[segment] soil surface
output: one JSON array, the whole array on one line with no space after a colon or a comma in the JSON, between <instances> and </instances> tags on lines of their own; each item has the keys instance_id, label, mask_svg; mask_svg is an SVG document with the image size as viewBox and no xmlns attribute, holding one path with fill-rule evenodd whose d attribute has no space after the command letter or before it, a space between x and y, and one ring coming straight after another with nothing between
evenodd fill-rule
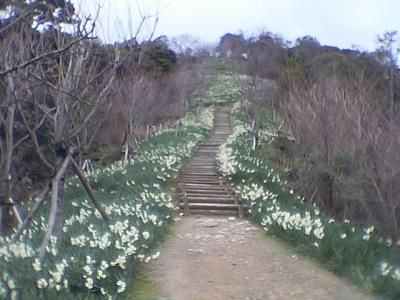
<instances>
[{"instance_id":1,"label":"soil surface","mask_svg":"<svg viewBox=\"0 0 400 300\"><path fill-rule=\"evenodd\" d=\"M239 299L243 300L286 299L341 299L346 300L377 299L363 293L352 285L322 269L305 257L299 257L286 245L269 236L262 230L245 219L226 216L191 215L183 217L175 224L174 233L162 247L160 258L152 262L147 266L146 277L155 284L160 295L150 298L162 300L220 300Z\"/></svg>"}]
</instances>

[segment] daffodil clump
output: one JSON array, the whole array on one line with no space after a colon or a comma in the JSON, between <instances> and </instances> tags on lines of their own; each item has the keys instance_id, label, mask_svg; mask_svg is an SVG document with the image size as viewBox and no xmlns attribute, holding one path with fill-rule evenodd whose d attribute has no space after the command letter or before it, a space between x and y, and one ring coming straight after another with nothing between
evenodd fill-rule
<instances>
[{"instance_id":1,"label":"daffodil clump","mask_svg":"<svg viewBox=\"0 0 400 300\"><path fill-rule=\"evenodd\" d=\"M227 74L220 74L216 75L209 75L204 79L205 83L196 91L194 96L192 97L194 102L200 102L207 105L208 104L224 103L226 102L235 101L240 95L240 89L236 82L236 80L234 76Z\"/></svg>"},{"instance_id":2,"label":"daffodil clump","mask_svg":"<svg viewBox=\"0 0 400 300\"><path fill-rule=\"evenodd\" d=\"M66 180L65 203L65 221L61 240L52 238L48 247L46 257L42 263L38 258L38 250L42 238L47 228L48 204L46 204L41 213L15 244L9 245L10 237L0 238L0 299L64 299L99 298L112 299L124 292L131 283L138 269L137 265L142 262L147 263L161 254L157 249L160 241L165 236L175 208L170 193L174 178L181 165L182 161L190 156L195 146L207 136L213 125L213 108L209 107L195 116L190 114L183 119L183 125L179 134L170 129L141 143L137 150L138 156L126 167L121 162L117 162L104 169L99 169L92 173L88 177L107 214L111 217L112 223L108 224L103 221L99 212L93 207L79 181L75 176Z\"/></svg>"},{"instance_id":3,"label":"daffodil clump","mask_svg":"<svg viewBox=\"0 0 400 300\"><path fill-rule=\"evenodd\" d=\"M236 104L233 110L234 127L233 133L221 148L218 157L220 171L238 194L243 198L248 206L250 217L263 227L265 231L280 237L293 244L298 251L305 253L316 258L334 272L347 277L363 287L367 292L379 293L394 299L400 299L400 241L395 242L390 239L381 239L374 231L374 227L361 228L352 225L349 220L339 221L328 217L317 208L295 193L276 171L269 167L268 163L257 150L252 150L251 127L251 121L246 119ZM261 139L264 146L270 144L276 136L271 129L263 129Z\"/></svg>"}]
</instances>

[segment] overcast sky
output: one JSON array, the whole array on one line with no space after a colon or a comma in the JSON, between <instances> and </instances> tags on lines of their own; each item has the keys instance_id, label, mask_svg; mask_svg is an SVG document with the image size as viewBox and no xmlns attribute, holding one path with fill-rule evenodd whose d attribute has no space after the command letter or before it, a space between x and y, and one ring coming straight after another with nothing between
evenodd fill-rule
<instances>
[{"instance_id":1,"label":"overcast sky","mask_svg":"<svg viewBox=\"0 0 400 300\"><path fill-rule=\"evenodd\" d=\"M107 41L126 39L134 32L139 23L138 11L145 15L151 15L159 12L159 19L155 35L166 35L170 37L188 33L201 39L206 42L217 42L220 36L228 32L237 33L241 30L247 35L255 34L263 29L281 34L284 38L292 41L299 37L307 35L315 37L323 44L347 48L356 45L365 50L374 50L376 35L388 30L400 30L400 0L242 0L83 0L81 5L76 4L77 8L83 12L93 14L98 3L102 7L100 17L101 29L97 34ZM148 23L141 32L144 37L151 32L152 23Z\"/></svg>"}]
</instances>

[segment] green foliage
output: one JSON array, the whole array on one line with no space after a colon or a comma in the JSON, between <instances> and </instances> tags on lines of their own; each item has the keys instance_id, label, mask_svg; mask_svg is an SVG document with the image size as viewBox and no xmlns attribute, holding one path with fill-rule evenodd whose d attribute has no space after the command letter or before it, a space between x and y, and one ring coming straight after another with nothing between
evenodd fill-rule
<instances>
[{"instance_id":1,"label":"green foliage","mask_svg":"<svg viewBox=\"0 0 400 300\"><path fill-rule=\"evenodd\" d=\"M177 61L177 57L175 53L170 49L169 49L167 44L163 40L159 38L146 44L141 47L143 47L142 52L143 50L142 56L139 60L140 65L146 70L149 71L168 72L173 68Z\"/></svg>"}]
</instances>

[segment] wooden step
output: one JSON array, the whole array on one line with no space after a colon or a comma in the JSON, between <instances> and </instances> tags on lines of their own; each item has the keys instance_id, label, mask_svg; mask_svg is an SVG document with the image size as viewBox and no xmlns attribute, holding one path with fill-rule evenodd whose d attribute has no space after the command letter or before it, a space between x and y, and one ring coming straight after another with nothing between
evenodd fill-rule
<instances>
[{"instance_id":1,"label":"wooden step","mask_svg":"<svg viewBox=\"0 0 400 300\"><path fill-rule=\"evenodd\" d=\"M221 181L222 178L218 175L211 176L209 175L202 176L197 175L193 176L188 174L186 175L184 175L181 177L182 181L189 180L206 181L214 182L215 181Z\"/></svg>"},{"instance_id":2,"label":"wooden step","mask_svg":"<svg viewBox=\"0 0 400 300\"><path fill-rule=\"evenodd\" d=\"M213 195L228 195L224 188L211 190L206 189L202 189L188 188L190 189L185 189L186 193L188 196L191 195L195 196L198 195L203 195L205 196L210 194ZM178 190L180 191L178 192L182 194L182 190Z\"/></svg>"},{"instance_id":3,"label":"wooden step","mask_svg":"<svg viewBox=\"0 0 400 300\"><path fill-rule=\"evenodd\" d=\"M189 204L195 203L198 204L235 204L235 200L234 199L230 199L212 198L189 198L188 196L187 200ZM180 202L183 203L184 201L183 202L182 198ZM190 209L190 206L189 207Z\"/></svg>"},{"instance_id":4,"label":"wooden step","mask_svg":"<svg viewBox=\"0 0 400 300\"><path fill-rule=\"evenodd\" d=\"M205 189L201 188L185 187L185 193L188 195L205 195L209 194L220 195L227 195L227 193L223 187L221 185L221 188L217 188L211 189L213 188L207 188ZM183 194L183 192L182 188L178 187L178 194Z\"/></svg>"},{"instance_id":5,"label":"wooden step","mask_svg":"<svg viewBox=\"0 0 400 300\"><path fill-rule=\"evenodd\" d=\"M187 175L183 175L181 178L182 181L192 180L199 181L209 181L210 183L212 182L219 181L217 182L221 181L221 177L217 175L209 176L211 175L203 175L205 176L197 175L193 176L188 174Z\"/></svg>"},{"instance_id":6,"label":"wooden step","mask_svg":"<svg viewBox=\"0 0 400 300\"><path fill-rule=\"evenodd\" d=\"M196 165L188 164L188 166L187 164L183 170L184 173L187 170L191 171L189 172L198 171L203 171L216 172L215 169L216 171L217 164L211 165L199 165L201 164Z\"/></svg>"},{"instance_id":7,"label":"wooden step","mask_svg":"<svg viewBox=\"0 0 400 300\"><path fill-rule=\"evenodd\" d=\"M181 173L181 174L185 174L190 175L193 173L210 173L216 175L218 175L217 168L217 166L209 167L202 167L204 168L197 167L193 167L187 166Z\"/></svg>"},{"instance_id":8,"label":"wooden step","mask_svg":"<svg viewBox=\"0 0 400 300\"><path fill-rule=\"evenodd\" d=\"M196 176L203 176L208 177L206 176L216 177L220 177L215 173L217 172L202 172L195 170L194 169L191 173L190 170L186 170L182 173L182 176L189 175L193 177Z\"/></svg>"},{"instance_id":9,"label":"wooden step","mask_svg":"<svg viewBox=\"0 0 400 300\"><path fill-rule=\"evenodd\" d=\"M190 184L193 186L184 186L184 187L186 190L197 187L192 185L202 185L203 189L207 190L210 187L221 187L225 186L220 182L215 180L216 181L204 180L196 180L186 179L182 179L182 181L181 182L185 184Z\"/></svg>"},{"instance_id":10,"label":"wooden step","mask_svg":"<svg viewBox=\"0 0 400 300\"><path fill-rule=\"evenodd\" d=\"M204 161L193 161L188 163L187 162L186 168L190 167L193 168L212 168L216 166L217 165L215 161L206 162Z\"/></svg>"},{"instance_id":11,"label":"wooden step","mask_svg":"<svg viewBox=\"0 0 400 300\"><path fill-rule=\"evenodd\" d=\"M182 177L181 180L182 183L200 183L204 184L215 185L217 182L219 185L223 185L220 178L218 177L210 178L212 177L206 177L204 178L196 176L197 177L193 177L187 176L189 177Z\"/></svg>"},{"instance_id":12,"label":"wooden step","mask_svg":"<svg viewBox=\"0 0 400 300\"><path fill-rule=\"evenodd\" d=\"M201 189L201 188L205 189L210 188L223 187L223 184L219 182L215 183L214 181L213 184L203 183L205 182L200 183L186 182L181 181L178 183L178 187L193 188L193 187Z\"/></svg>"},{"instance_id":13,"label":"wooden step","mask_svg":"<svg viewBox=\"0 0 400 300\"><path fill-rule=\"evenodd\" d=\"M189 166L191 165L187 166L182 170L181 175L182 173L186 173L190 174L195 172L204 173L208 173L217 174L217 165L213 166L202 167L198 166Z\"/></svg>"},{"instance_id":14,"label":"wooden step","mask_svg":"<svg viewBox=\"0 0 400 300\"><path fill-rule=\"evenodd\" d=\"M206 177L215 178L215 177L219 178L221 177L217 172L216 168L212 169L203 169L199 170L197 169L193 170L193 174L191 171L190 173L190 169L185 169L182 173L181 172L182 176L186 176L197 177L195 176L202 177Z\"/></svg>"},{"instance_id":15,"label":"wooden step","mask_svg":"<svg viewBox=\"0 0 400 300\"><path fill-rule=\"evenodd\" d=\"M184 208L186 200L187 206L185 212L196 213L229 214L229 215L238 214L243 217L244 207L241 203L237 203L236 197L228 193L226 187L221 180L222 178L217 169L217 164L216 157L221 146L230 134L230 120L229 116L232 105L224 106L214 115L214 129L212 134L208 140L196 150L192 158L187 162L178 179L178 189L177 194L180 201L179 207Z\"/></svg>"},{"instance_id":16,"label":"wooden step","mask_svg":"<svg viewBox=\"0 0 400 300\"><path fill-rule=\"evenodd\" d=\"M233 216L237 216L237 211L229 210L208 210L210 209L204 210L197 209L195 210L190 211L190 214L212 215L220 215Z\"/></svg>"},{"instance_id":17,"label":"wooden step","mask_svg":"<svg viewBox=\"0 0 400 300\"><path fill-rule=\"evenodd\" d=\"M202 195L204 195L204 197L208 197L208 195L223 196L230 195L223 190L216 190L218 189L211 190L213 189L208 190L204 189L203 190L195 189L197 190L185 189L184 190L179 189L176 195L182 196L185 195L194 197ZM233 195L232 195L230 196L237 197Z\"/></svg>"},{"instance_id":18,"label":"wooden step","mask_svg":"<svg viewBox=\"0 0 400 300\"><path fill-rule=\"evenodd\" d=\"M222 178L219 174L215 172L216 173L196 173L192 174L188 173L183 173L181 177L181 178L185 178L202 179L208 179L214 181L214 180L218 180Z\"/></svg>"},{"instance_id":19,"label":"wooden step","mask_svg":"<svg viewBox=\"0 0 400 300\"><path fill-rule=\"evenodd\" d=\"M234 200L236 199L232 196L228 194L216 194L210 193L206 194L202 193L203 194L198 194L186 193L187 200L188 199L213 199L230 200ZM184 195L182 194L181 194L182 196Z\"/></svg>"},{"instance_id":20,"label":"wooden step","mask_svg":"<svg viewBox=\"0 0 400 300\"><path fill-rule=\"evenodd\" d=\"M190 182L192 183L194 181L200 183L213 185L217 183L223 186L222 179L219 175L211 176L195 176L185 175L180 178L180 181L181 183Z\"/></svg>"},{"instance_id":21,"label":"wooden step","mask_svg":"<svg viewBox=\"0 0 400 300\"><path fill-rule=\"evenodd\" d=\"M216 154L214 155L207 155L206 157L202 157L194 156L188 164L201 165L199 166L208 165L215 165L216 163Z\"/></svg>"},{"instance_id":22,"label":"wooden step","mask_svg":"<svg viewBox=\"0 0 400 300\"><path fill-rule=\"evenodd\" d=\"M225 210L236 211L241 207L245 208L245 206L244 205L236 204L229 204L211 203L189 203L188 205L190 210L194 210L198 209L205 210ZM180 203L179 207L183 209L184 208L184 204L182 203Z\"/></svg>"},{"instance_id":23,"label":"wooden step","mask_svg":"<svg viewBox=\"0 0 400 300\"><path fill-rule=\"evenodd\" d=\"M198 152L200 154L206 154L211 156L209 157L214 156L217 154L217 150L200 149L199 149Z\"/></svg>"}]
</instances>

